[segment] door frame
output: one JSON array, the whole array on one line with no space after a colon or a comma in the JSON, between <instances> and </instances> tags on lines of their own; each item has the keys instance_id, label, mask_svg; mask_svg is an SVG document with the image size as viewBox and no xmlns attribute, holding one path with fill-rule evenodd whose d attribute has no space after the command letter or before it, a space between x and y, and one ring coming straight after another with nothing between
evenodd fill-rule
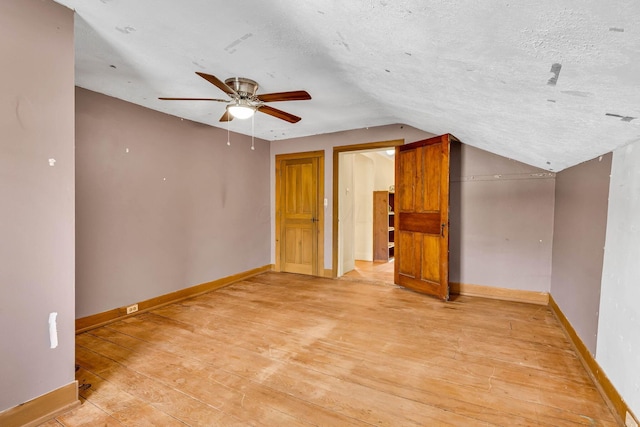
<instances>
[{"instance_id":1,"label":"door frame","mask_svg":"<svg viewBox=\"0 0 640 427\"><path fill-rule=\"evenodd\" d=\"M338 242L338 237L339 227L338 220L339 212L338 208L339 192L339 158L341 153L364 151L376 149L394 148L405 144L405 139L398 139L392 140L348 145L344 146L337 146L333 147L333 189L332 212L333 217L332 224L332 263L331 278L337 278L339 249Z\"/></svg>"},{"instance_id":2,"label":"door frame","mask_svg":"<svg viewBox=\"0 0 640 427\"><path fill-rule=\"evenodd\" d=\"M324 189L324 150L318 150L307 152L280 154L275 156L275 257L274 271L282 272L281 251L281 244L280 244L282 229L281 218L282 200L281 187L282 181L281 177L282 165L284 161L291 160L313 158L317 158L318 162L318 191L317 195L318 211L317 236L317 266L315 276L323 276L324 270Z\"/></svg>"}]
</instances>

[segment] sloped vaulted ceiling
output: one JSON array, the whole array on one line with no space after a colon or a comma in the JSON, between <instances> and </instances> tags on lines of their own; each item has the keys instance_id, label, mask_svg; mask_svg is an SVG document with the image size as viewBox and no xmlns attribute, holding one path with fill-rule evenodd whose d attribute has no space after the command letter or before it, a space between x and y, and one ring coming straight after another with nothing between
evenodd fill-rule
<instances>
[{"instance_id":1,"label":"sloped vaulted ceiling","mask_svg":"<svg viewBox=\"0 0 640 427\"><path fill-rule=\"evenodd\" d=\"M255 116L255 135L269 141L401 122L432 133L452 133L468 144L545 169L558 171L640 139L640 2L618 0L456 1L434 0L291 1L279 0L212 1L208 0L56 0L76 11L76 85L173 115L227 129L225 123L218 122L226 104L212 102L160 101L159 96L224 98L223 92L195 74L198 70L224 79L235 76L251 78L260 84L259 93L306 90L314 97L309 101L281 102L274 106L303 118L295 125L261 114ZM229 124L232 131L251 133L251 124L235 120Z\"/></svg>"}]
</instances>

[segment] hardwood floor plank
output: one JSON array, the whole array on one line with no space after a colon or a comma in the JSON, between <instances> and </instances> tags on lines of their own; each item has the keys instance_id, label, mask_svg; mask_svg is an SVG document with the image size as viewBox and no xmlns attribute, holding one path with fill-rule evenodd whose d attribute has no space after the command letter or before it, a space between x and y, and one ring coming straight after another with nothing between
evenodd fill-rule
<instances>
[{"instance_id":1,"label":"hardwood floor plank","mask_svg":"<svg viewBox=\"0 0 640 427\"><path fill-rule=\"evenodd\" d=\"M64 426L84 425L83 416L114 425L237 425L416 426L420 425L511 426L616 426L616 421L583 368L555 318L548 307L460 296L446 303L387 284L335 280L280 273L265 273L216 291L109 324L76 336L78 373L83 404L73 416L56 420Z\"/></svg>"},{"instance_id":2,"label":"hardwood floor plank","mask_svg":"<svg viewBox=\"0 0 640 427\"><path fill-rule=\"evenodd\" d=\"M87 426L121 427L124 425L91 403L81 397L81 406L56 418L59 423L66 427Z\"/></svg>"},{"instance_id":3,"label":"hardwood floor plank","mask_svg":"<svg viewBox=\"0 0 640 427\"><path fill-rule=\"evenodd\" d=\"M94 405L108 414L125 410L133 406L138 406L144 403L129 393L121 389L113 383L105 380L97 375L90 372L81 367L76 373L76 379L79 385L79 395L90 402Z\"/></svg>"},{"instance_id":4,"label":"hardwood floor plank","mask_svg":"<svg viewBox=\"0 0 640 427\"><path fill-rule=\"evenodd\" d=\"M63 425L56 420L54 419L39 425L41 426L38 427L60 427Z\"/></svg>"},{"instance_id":5,"label":"hardwood floor plank","mask_svg":"<svg viewBox=\"0 0 640 427\"><path fill-rule=\"evenodd\" d=\"M184 427L187 424L176 419L150 405L144 404L129 407L111 415L124 425L131 426L150 426Z\"/></svg>"}]
</instances>

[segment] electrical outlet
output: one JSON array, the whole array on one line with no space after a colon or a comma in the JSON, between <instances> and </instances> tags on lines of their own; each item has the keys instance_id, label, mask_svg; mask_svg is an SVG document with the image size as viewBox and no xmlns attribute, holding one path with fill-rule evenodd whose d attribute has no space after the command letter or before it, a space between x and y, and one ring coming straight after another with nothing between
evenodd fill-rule
<instances>
[{"instance_id":1,"label":"electrical outlet","mask_svg":"<svg viewBox=\"0 0 640 427\"><path fill-rule=\"evenodd\" d=\"M138 304L135 304L131 305L126 308L126 312L127 314L131 314L138 311Z\"/></svg>"},{"instance_id":2,"label":"electrical outlet","mask_svg":"<svg viewBox=\"0 0 640 427\"><path fill-rule=\"evenodd\" d=\"M629 412L626 413L625 426L628 427L638 427L638 423L634 418Z\"/></svg>"}]
</instances>

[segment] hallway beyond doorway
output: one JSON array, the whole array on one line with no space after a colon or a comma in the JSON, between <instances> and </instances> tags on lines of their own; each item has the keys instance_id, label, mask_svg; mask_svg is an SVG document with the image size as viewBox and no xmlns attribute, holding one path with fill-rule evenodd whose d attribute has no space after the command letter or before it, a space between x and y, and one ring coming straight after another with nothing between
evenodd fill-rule
<instances>
[{"instance_id":1,"label":"hallway beyond doorway","mask_svg":"<svg viewBox=\"0 0 640 427\"><path fill-rule=\"evenodd\" d=\"M394 265L393 259L388 262L375 262L359 260L355 260L355 269L348 272L341 277L348 280L361 280L381 282L388 284L393 284L394 280Z\"/></svg>"}]
</instances>

